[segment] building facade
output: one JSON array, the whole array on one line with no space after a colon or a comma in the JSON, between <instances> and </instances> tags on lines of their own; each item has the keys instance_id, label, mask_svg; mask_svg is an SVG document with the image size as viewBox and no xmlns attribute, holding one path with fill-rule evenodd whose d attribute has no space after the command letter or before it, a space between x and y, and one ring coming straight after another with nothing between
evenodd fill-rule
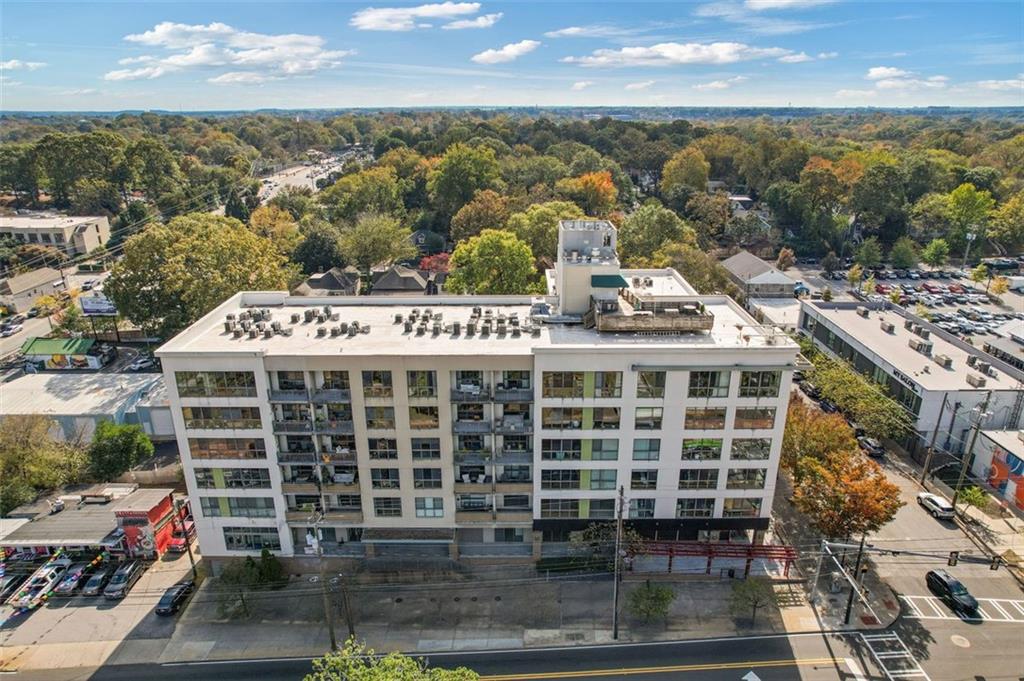
<instances>
[{"instance_id":1,"label":"building facade","mask_svg":"<svg viewBox=\"0 0 1024 681\"><path fill-rule=\"evenodd\" d=\"M758 539L769 521L796 344L772 329L764 329L727 296L697 296L674 270L620 270L614 254L615 229L607 221L562 223L561 254L546 297L443 296L424 298L306 298L277 293L239 293L160 349L185 476L204 556L232 556L269 548L289 557L314 553L316 525L326 553L341 556L537 557L592 522L614 519L622 490L623 515L643 533L665 539Z\"/></svg>"},{"instance_id":2,"label":"building facade","mask_svg":"<svg viewBox=\"0 0 1024 681\"><path fill-rule=\"evenodd\" d=\"M81 217L57 215L40 214L36 215L0 216L0 238L6 237L23 244L39 244L60 249L69 257L86 254L105 244L110 237L110 229L109 220L102 216Z\"/></svg>"}]
</instances>

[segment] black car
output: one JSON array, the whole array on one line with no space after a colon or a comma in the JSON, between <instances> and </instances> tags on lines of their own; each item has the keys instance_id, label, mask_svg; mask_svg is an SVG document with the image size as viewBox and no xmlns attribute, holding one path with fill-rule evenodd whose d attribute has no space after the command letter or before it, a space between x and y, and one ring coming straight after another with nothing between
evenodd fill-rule
<instances>
[{"instance_id":1,"label":"black car","mask_svg":"<svg viewBox=\"0 0 1024 681\"><path fill-rule=\"evenodd\" d=\"M155 613L161 616L167 616L175 614L186 601L194 589L194 582L191 580L185 580L169 587L164 593L157 605Z\"/></svg>"},{"instance_id":2,"label":"black car","mask_svg":"<svg viewBox=\"0 0 1024 681\"><path fill-rule=\"evenodd\" d=\"M977 614L978 602L968 591L961 582L944 570L932 570L927 573L926 582L929 589L948 604L955 611L969 615Z\"/></svg>"},{"instance_id":3,"label":"black car","mask_svg":"<svg viewBox=\"0 0 1024 681\"><path fill-rule=\"evenodd\" d=\"M812 382L804 380L799 385L799 389L810 398L815 399L820 398L820 390Z\"/></svg>"},{"instance_id":4,"label":"black car","mask_svg":"<svg viewBox=\"0 0 1024 681\"><path fill-rule=\"evenodd\" d=\"M2 603L15 593L18 588L30 576L26 574L10 574L0 578L0 603Z\"/></svg>"},{"instance_id":5,"label":"black car","mask_svg":"<svg viewBox=\"0 0 1024 681\"><path fill-rule=\"evenodd\" d=\"M819 401L819 406L823 412L828 413L836 413L840 410L837 405L831 401L827 399L823 399Z\"/></svg>"}]
</instances>

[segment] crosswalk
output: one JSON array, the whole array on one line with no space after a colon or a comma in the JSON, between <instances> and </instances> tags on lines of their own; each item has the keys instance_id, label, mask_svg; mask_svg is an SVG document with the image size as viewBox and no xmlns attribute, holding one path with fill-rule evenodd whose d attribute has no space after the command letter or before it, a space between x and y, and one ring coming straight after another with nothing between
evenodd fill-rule
<instances>
[{"instance_id":1,"label":"crosswalk","mask_svg":"<svg viewBox=\"0 0 1024 681\"><path fill-rule=\"evenodd\" d=\"M978 616L974 617L963 616L954 612L939 598L932 596L911 596L901 595L900 598L909 611L905 616L917 619L932 619L1003 622L1024 624L1024 600L998 599L979 598Z\"/></svg>"},{"instance_id":2,"label":"crosswalk","mask_svg":"<svg viewBox=\"0 0 1024 681\"><path fill-rule=\"evenodd\" d=\"M930 678L897 634L893 633L882 633L880 634L861 634L861 637L879 666L890 681L895 681L906 678L930 681Z\"/></svg>"}]
</instances>

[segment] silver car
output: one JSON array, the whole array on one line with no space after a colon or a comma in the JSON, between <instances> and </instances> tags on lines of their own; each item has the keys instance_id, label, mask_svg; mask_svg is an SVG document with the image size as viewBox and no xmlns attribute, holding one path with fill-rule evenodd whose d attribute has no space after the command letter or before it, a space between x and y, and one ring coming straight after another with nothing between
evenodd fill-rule
<instances>
[{"instance_id":1,"label":"silver car","mask_svg":"<svg viewBox=\"0 0 1024 681\"><path fill-rule=\"evenodd\" d=\"M938 519L953 519L955 515L954 507L943 498L937 495L925 492L917 494L917 501L919 505L927 511L934 517Z\"/></svg>"}]
</instances>

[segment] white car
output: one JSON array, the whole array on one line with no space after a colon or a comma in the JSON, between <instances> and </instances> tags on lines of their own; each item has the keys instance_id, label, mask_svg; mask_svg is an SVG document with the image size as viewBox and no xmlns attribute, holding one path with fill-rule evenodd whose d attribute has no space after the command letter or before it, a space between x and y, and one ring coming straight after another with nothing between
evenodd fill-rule
<instances>
[{"instance_id":1,"label":"white car","mask_svg":"<svg viewBox=\"0 0 1024 681\"><path fill-rule=\"evenodd\" d=\"M938 519L953 519L955 514L953 506L943 498L937 495L925 492L917 494L917 501L919 505L927 511L934 517Z\"/></svg>"},{"instance_id":2,"label":"white car","mask_svg":"<svg viewBox=\"0 0 1024 681\"><path fill-rule=\"evenodd\" d=\"M5 337L9 337L15 335L23 330L23 325L19 324L15 324L5 328L1 333L0 331L0 336Z\"/></svg>"}]
</instances>

